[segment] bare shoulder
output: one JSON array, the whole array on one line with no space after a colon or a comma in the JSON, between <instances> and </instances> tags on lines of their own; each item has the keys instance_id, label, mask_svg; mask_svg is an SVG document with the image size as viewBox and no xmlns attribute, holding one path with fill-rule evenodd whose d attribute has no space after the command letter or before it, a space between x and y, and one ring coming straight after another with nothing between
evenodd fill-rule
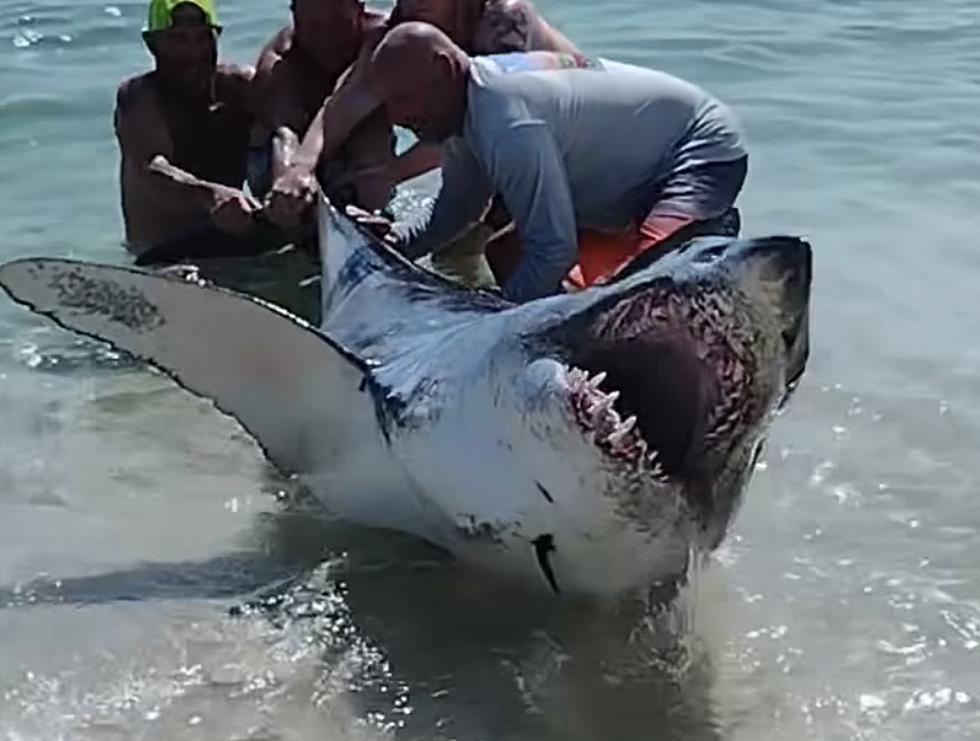
<instances>
[{"instance_id":1,"label":"bare shoulder","mask_svg":"<svg viewBox=\"0 0 980 741\"><path fill-rule=\"evenodd\" d=\"M235 106L251 110L254 93L252 83L255 76L255 69L250 65L226 64L219 64L215 72L215 92L218 99Z\"/></svg>"},{"instance_id":2,"label":"bare shoulder","mask_svg":"<svg viewBox=\"0 0 980 741\"><path fill-rule=\"evenodd\" d=\"M531 0L489 0L486 5L485 12L494 13L504 16L536 16L537 12Z\"/></svg>"},{"instance_id":3,"label":"bare shoulder","mask_svg":"<svg viewBox=\"0 0 980 741\"><path fill-rule=\"evenodd\" d=\"M366 10L364 16L364 31L366 36L372 37L376 35L384 35L389 28L389 17L382 13L371 10Z\"/></svg>"},{"instance_id":4,"label":"bare shoulder","mask_svg":"<svg viewBox=\"0 0 980 741\"><path fill-rule=\"evenodd\" d=\"M216 69L216 78L221 81L231 84L241 83L248 84L253 78L256 72L255 66L249 65L227 63L220 63Z\"/></svg>"},{"instance_id":5,"label":"bare shoulder","mask_svg":"<svg viewBox=\"0 0 980 741\"><path fill-rule=\"evenodd\" d=\"M125 78L118 86L116 96L116 106L119 112L123 113L148 104L155 100L155 93L151 80L151 72Z\"/></svg>"},{"instance_id":6,"label":"bare shoulder","mask_svg":"<svg viewBox=\"0 0 980 741\"><path fill-rule=\"evenodd\" d=\"M215 73L215 80L217 84L223 85L233 88L243 89L251 83L256 74L256 69L251 65L230 64L222 63L217 66Z\"/></svg>"},{"instance_id":7,"label":"bare shoulder","mask_svg":"<svg viewBox=\"0 0 980 741\"><path fill-rule=\"evenodd\" d=\"M125 79L118 85L113 121L114 128L122 151L126 158L139 158L141 153L145 154L152 149L152 153L169 152L163 113L163 107L154 80L154 73L150 72Z\"/></svg>"},{"instance_id":8,"label":"bare shoulder","mask_svg":"<svg viewBox=\"0 0 980 741\"><path fill-rule=\"evenodd\" d=\"M293 29L292 25L286 25L277 31L262 47L256 61L256 71L259 76L267 75L275 68L292 45L293 35Z\"/></svg>"},{"instance_id":9,"label":"bare shoulder","mask_svg":"<svg viewBox=\"0 0 980 741\"><path fill-rule=\"evenodd\" d=\"M265 104L274 96L297 85L297 78L302 77L303 71L299 69L289 55L293 42L293 26L287 25L282 28L266 43L257 60L253 86L258 96L266 99Z\"/></svg>"},{"instance_id":10,"label":"bare shoulder","mask_svg":"<svg viewBox=\"0 0 980 741\"><path fill-rule=\"evenodd\" d=\"M368 59L374 50L392 27L389 18L381 13L372 12L368 13L364 29L363 41L358 58Z\"/></svg>"}]
</instances>

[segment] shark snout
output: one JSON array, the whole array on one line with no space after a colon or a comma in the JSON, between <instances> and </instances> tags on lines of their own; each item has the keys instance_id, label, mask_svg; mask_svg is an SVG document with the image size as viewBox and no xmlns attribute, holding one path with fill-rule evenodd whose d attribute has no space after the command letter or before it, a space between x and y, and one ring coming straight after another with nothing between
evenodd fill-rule
<instances>
[{"instance_id":1,"label":"shark snout","mask_svg":"<svg viewBox=\"0 0 980 741\"><path fill-rule=\"evenodd\" d=\"M804 240L794 237L771 237L762 239L754 239L746 241L741 256L742 260L760 266L762 275L768 280L782 282L788 291L787 299L796 299L798 306L804 306L808 301L812 267L812 253L810 245Z\"/></svg>"},{"instance_id":2,"label":"shark snout","mask_svg":"<svg viewBox=\"0 0 980 741\"><path fill-rule=\"evenodd\" d=\"M748 241L741 257L749 269L745 272L757 281L752 288L761 289L768 300L775 303L774 311L779 319L781 335L785 348L787 385L792 387L804 372L809 353L809 311L812 275L812 249L806 241L793 237L773 237Z\"/></svg>"}]
</instances>

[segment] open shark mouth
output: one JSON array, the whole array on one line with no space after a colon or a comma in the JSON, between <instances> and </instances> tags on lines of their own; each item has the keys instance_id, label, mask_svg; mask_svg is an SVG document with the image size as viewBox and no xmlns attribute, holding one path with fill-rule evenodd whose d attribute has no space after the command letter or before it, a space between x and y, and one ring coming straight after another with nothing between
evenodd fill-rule
<instances>
[{"instance_id":1,"label":"open shark mouth","mask_svg":"<svg viewBox=\"0 0 980 741\"><path fill-rule=\"evenodd\" d=\"M580 343L569 359L567 374L571 403L579 423L598 447L618 462L628 464L638 472L662 481L695 473L692 468L705 449L736 429L747 412L747 383L751 376L746 353L740 352L731 298L720 291L681 295L675 290L649 289L638 295L619 300L592 322L589 342Z\"/></svg>"}]
</instances>

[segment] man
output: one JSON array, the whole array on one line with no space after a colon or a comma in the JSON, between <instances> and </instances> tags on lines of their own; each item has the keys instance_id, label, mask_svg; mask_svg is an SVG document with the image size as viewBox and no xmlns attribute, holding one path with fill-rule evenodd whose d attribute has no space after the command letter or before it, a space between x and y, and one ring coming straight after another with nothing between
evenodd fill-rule
<instances>
[{"instance_id":1,"label":"man","mask_svg":"<svg viewBox=\"0 0 980 741\"><path fill-rule=\"evenodd\" d=\"M372 87L367 72L371 55L387 29L404 22L417 21L429 23L441 29L461 47L474 55L515 51L544 50L577 53L575 45L541 17L529 0L398 0L392 11L386 28L369 40L356 62L324 105L304 142L305 159L332 156L348 139L355 127L382 108L381 101ZM483 246L493 232L508 220L498 209L488 220L493 224L476 223L470 233L461 237L453 247L434 257L434 265L447 274L472 284L493 284L493 279L483 259ZM440 147L436 144L419 142L385 167L376 168L374 173L392 186L440 166L442 157ZM280 224L294 223L313 201L315 194L312 180L298 177L281 190L276 216Z\"/></svg>"},{"instance_id":2,"label":"man","mask_svg":"<svg viewBox=\"0 0 980 741\"><path fill-rule=\"evenodd\" d=\"M578 262L582 286L609 277L633 256L661 243L680 229L719 217L731 207L744 181L748 162L737 125L727 108L696 86L661 72L577 55L536 52L471 58L436 27L406 22L388 33L372 57L370 74L393 122L410 128L425 142L446 142L442 188L425 225L397 239L397 246L410 260L440 249L482 216L492 195L499 192L516 225L522 252L515 266L503 278L503 294L514 301L525 301L555 293ZM590 230L598 239L583 239Z\"/></svg>"},{"instance_id":3,"label":"man","mask_svg":"<svg viewBox=\"0 0 980 741\"><path fill-rule=\"evenodd\" d=\"M212 0L151 0L143 38L156 63L153 71L125 80L118 88L114 119L115 131L121 152L120 185L127 244L138 254L137 264L264 251L275 238L261 218L259 204L242 191L247 169L247 152L253 117L250 95L251 69L217 64L217 37L221 30Z\"/></svg>"},{"instance_id":4,"label":"man","mask_svg":"<svg viewBox=\"0 0 980 741\"><path fill-rule=\"evenodd\" d=\"M267 195L268 217L283 228L296 226L293 214L283 208L297 189L314 194L318 179L329 197L340 204L353 203L370 210L383 208L394 191L390 182L377 174L386 170L394 156L394 133L382 110L359 122L351 137L324 157L320 157L321 124L309 129L324 103L333 92L339 78L352 65L369 39L376 43L384 33L385 17L365 9L361 0L291 0L292 23L275 34L260 52L256 77L257 97L260 102L260 146L253 154L250 180L254 191Z\"/></svg>"}]
</instances>

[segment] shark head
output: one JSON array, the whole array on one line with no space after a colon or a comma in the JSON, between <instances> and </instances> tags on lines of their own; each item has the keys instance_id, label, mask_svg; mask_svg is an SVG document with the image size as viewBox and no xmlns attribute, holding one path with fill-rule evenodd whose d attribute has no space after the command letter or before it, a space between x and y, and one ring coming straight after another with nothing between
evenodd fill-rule
<instances>
[{"instance_id":1,"label":"shark head","mask_svg":"<svg viewBox=\"0 0 980 741\"><path fill-rule=\"evenodd\" d=\"M403 457L428 492L443 489L438 499L464 535L511 551L529 543L549 581L573 589L618 591L647 577L682 569L691 548L710 551L722 541L761 451L772 416L787 403L807 363L811 254L809 245L793 237L759 239L701 238L650 265L602 286L509 308L490 317L465 323L440 340L441 351L422 343L400 357L414 370L422 366L418 352L440 360L400 401L404 412ZM406 378L406 366L394 362L392 375ZM480 513L467 509L475 500L483 503Z\"/></svg>"},{"instance_id":2,"label":"shark head","mask_svg":"<svg viewBox=\"0 0 980 741\"><path fill-rule=\"evenodd\" d=\"M621 484L638 481L654 493L664 486L678 490L713 548L730 520L745 480L757 460L771 414L785 405L803 373L808 355L808 315L811 266L810 247L797 239L770 238L761 240L702 239L689 244L664 262L595 292L563 319L526 335L530 366L551 365L553 389L560 396L566 419L605 461L604 470ZM610 484L598 481L599 490Z\"/></svg>"}]
</instances>

